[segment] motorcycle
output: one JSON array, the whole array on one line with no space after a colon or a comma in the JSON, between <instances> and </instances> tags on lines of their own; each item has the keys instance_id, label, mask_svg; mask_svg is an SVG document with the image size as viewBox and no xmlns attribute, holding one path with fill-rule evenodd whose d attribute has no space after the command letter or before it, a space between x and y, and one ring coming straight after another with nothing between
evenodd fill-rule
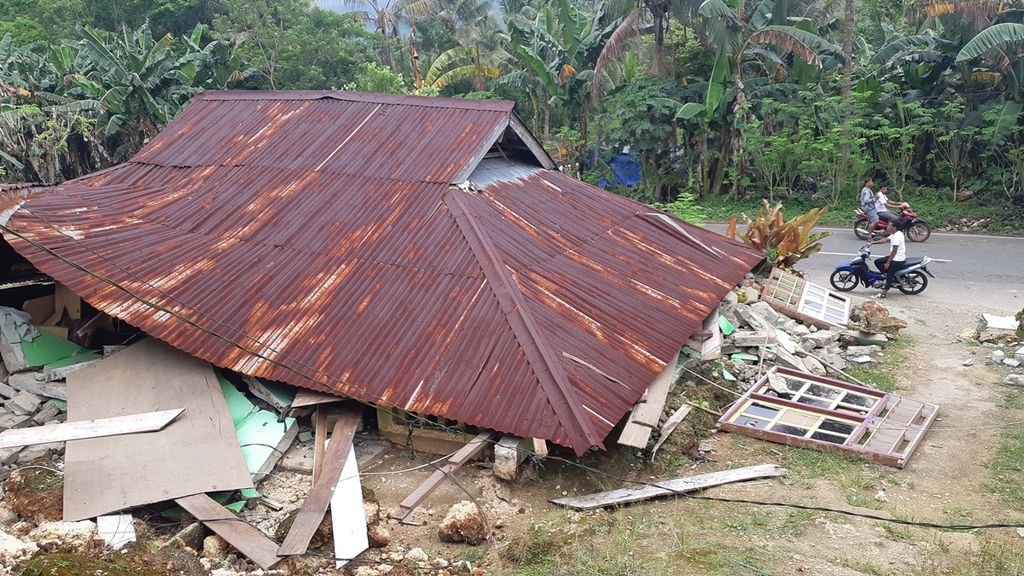
<instances>
[{"instance_id":1,"label":"motorcycle","mask_svg":"<svg viewBox=\"0 0 1024 576\"><path fill-rule=\"evenodd\" d=\"M858 256L848 263L837 266L830 276L830 283L835 290L842 292L851 291L862 283L864 287L880 289L884 287L886 276L882 266L884 258L875 261L878 272L871 270L868 260L871 254L870 244L860 248ZM895 274L894 286L902 292L909 295L919 294L928 286L928 277L936 278L927 268L932 259L926 256L918 258L908 258L905 266Z\"/></svg>"},{"instance_id":2,"label":"motorcycle","mask_svg":"<svg viewBox=\"0 0 1024 576\"><path fill-rule=\"evenodd\" d=\"M904 202L900 204L900 213L897 226L904 230L908 240L915 242L924 242L930 237L931 231L930 226L923 220L917 217L917 213L911 209L908 203ZM857 237L862 240L868 240L869 217L859 208L855 211L856 218L853 223L853 229ZM878 228L872 234L871 240L879 238L884 232L884 228Z\"/></svg>"}]
</instances>

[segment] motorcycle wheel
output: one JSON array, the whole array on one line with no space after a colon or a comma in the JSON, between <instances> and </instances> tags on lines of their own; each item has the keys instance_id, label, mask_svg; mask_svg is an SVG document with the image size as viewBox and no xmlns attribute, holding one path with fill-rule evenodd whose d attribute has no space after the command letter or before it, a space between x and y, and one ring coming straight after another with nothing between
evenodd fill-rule
<instances>
[{"instance_id":1,"label":"motorcycle wheel","mask_svg":"<svg viewBox=\"0 0 1024 576\"><path fill-rule=\"evenodd\" d=\"M846 292L851 291L857 287L859 280L854 274L847 270L835 270L830 277L830 283L835 290L842 292Z\"/></svg>"},{"instance_id":2,"label":"motorcycle wheel","mask_svg":"<svg viewBox=\"0 0 1024 576\"><path fill-rule=\"evenodd\" d=\"M928 278L923 272L915 270L905 275L900 280L896 282L896 287L902 292L909 295L913 295L918 294L924 291L928 284Z\"/></svg>"},{"instance_id":3,"label":"motorcycle wheel","mask_svg":"<svg viewBox=\"0 0 1024 576\"><path fill-rule=\"evenodd\" d=\"M906 235L909 240L915 242L925 242L930 237L931 231L930 227L925 222L918 222L907 229Z\"/></svg>"},{"instance_id":4,"label":"motorcycle wheel","mask_svg":"<svg viewBox=\"0 0 1024 576\"><path fill-rule=\"evenodd\" d=\"M854 222L853 227L854 232L857 237L861 240L868 240L868 234L867 230L869 224L867 220L863 219L859 219Z\"/></svg>"}]
</instances>

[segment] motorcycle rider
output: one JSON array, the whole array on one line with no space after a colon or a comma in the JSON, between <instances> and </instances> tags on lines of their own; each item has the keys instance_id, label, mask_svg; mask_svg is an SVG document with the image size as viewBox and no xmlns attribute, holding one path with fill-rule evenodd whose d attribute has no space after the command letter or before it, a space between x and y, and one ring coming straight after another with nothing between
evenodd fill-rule
<instances>
[{"instance_id":1,"label":"motorcycle rider","mask_svg":"<svg viewBox=\"0 0 1024 576\"><path fill-rule=\"evenodd\" d=\"M876 229L884 228L884 222L898 222L899 216L895 213L889 210L889 208L901 208L900 203L890 202L886 194L888 188L883 185L876 193L876 198L875 205L876 211L879 221L873 226L869 225L869 234L873 234Z\"/></svg>"},{"instance_id":2,"label":"motorcycle rider","mask_svg":"<svg viewBox=\"0 0 1024 576\"><path fill-rule=\"evenodd\" d=\"M895 274L906 265L906 241L903 231L898 228L896 222L886 221L886 228L887 236L875 241L869 242L869 244L876 244L889 243L891 247L889 255L876 260L875 264L878 269L886 273L886 281L883 289L874 298L886 298L888 292L895 280Z\"/></svg>"},{"instance_id":3,"label":"motorcycle rider","mask_svg":"<svg viewBox=\"0 0 1024 576\"><path fill-rule=\"evenodd\" d=\"M876 196L872 189L874 185L872 177L867 177L864 182L864 185L860 193L860 205L861 209L868 218L869 222L868 229L868 238L870 238L871 232L875 229L879 219L876 208Z\"/></svg>"}]
</instances>

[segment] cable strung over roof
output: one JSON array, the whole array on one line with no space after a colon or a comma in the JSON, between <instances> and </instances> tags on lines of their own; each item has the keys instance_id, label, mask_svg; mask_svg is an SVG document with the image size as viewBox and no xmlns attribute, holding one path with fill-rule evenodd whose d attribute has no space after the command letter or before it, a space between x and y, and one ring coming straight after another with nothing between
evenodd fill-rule
<instances>
[{"instance_id":1,"label":"cable strung over roof","mask_svg":"<svg viewBox=\"0 0 1024 576\"><path fill-rule=\"evenodd\" d=\"M0 207L6 240L38 268L74 290L93 306L193 355L226 369L521 436L547 439L581 453L598 445L720 300L762 257L745 247L559 173L506 102L331 92L205 92L130 161L26 199L10 197Z\"/></svg>"}]
</instances>

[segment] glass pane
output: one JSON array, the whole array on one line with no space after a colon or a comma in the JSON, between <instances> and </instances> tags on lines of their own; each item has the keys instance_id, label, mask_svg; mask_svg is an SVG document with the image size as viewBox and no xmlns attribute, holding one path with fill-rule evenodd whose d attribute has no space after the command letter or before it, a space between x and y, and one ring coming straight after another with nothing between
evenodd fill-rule
<instances>
[{"instance_id":1,"label":"glass pane","mask_svg":"<svg viewBox=\"0 0 1024 576\"><path fill-rule=\"evenodd\" d=\"M842 402L865 408L869 408L873 407L877 399L873 397L852 392L848 392L841 400Z\"/></svg>"},{"instance_id":2,"label":"glass pane","mask_svg":"<svg viewBox=\"0 0 1024 576\"><path fill-rule=\"evenodd\" d=\"M772 427L771 431L801 437L806 436L808 429L777 423Z\"/></svg>"},{"instance_id":3,"label":"glass pane","mask_svg":"<svg viewBox=\"0 0 1024 576\"><path fill-rule=\"evenodd\" d=\"M734 421L735 424L742 426L747 426L760 429L766 429L768 425L768 421L761 420L743 415L739 415Z\"/></svg>"},{"instance_id":4,"label":"glass pane","mask_svg":"<svg viewBox=\"0 0 1024 576\"><path fill-rule=\"evenodd\" d=\"M824 431L832 432L845 435L851 434L855 428L853 424L835 420L826 419L819 427L819 430Z\"/></svg>"},{"instance_id":5,"label":"glass pane","mask_svg":"<svg viewBox=\"0 0 1024 576\"><path fill-rule=\"evenodd\" d=\"M755 403L746 408L743 413L748 416L756 417L770 420L774 418L779 411L779 409L765 405Z\"/></svg>"},{"instance_id":6,"label":"glass pane","mask_svg":"<svg viewBox=\"0 0 1024 576\"><path fill-rule=\"evenodd\" d=\"M826 399L833 399L837 398L842 394L841 390L823 385L819 384L813 384L808 388L807 392L815 396Z\"/></svg>"},{"instance_id":7,"label":"glass pane","mask_svg":"<svg viewBox=\"0 0 1024 576\"><path fill-rule=\"evenodd\" d=\"M813 439L819 440L831 443L839 444L843 444L847 438L818 431L810 437Z\"/></svg>"}]
</instances>

